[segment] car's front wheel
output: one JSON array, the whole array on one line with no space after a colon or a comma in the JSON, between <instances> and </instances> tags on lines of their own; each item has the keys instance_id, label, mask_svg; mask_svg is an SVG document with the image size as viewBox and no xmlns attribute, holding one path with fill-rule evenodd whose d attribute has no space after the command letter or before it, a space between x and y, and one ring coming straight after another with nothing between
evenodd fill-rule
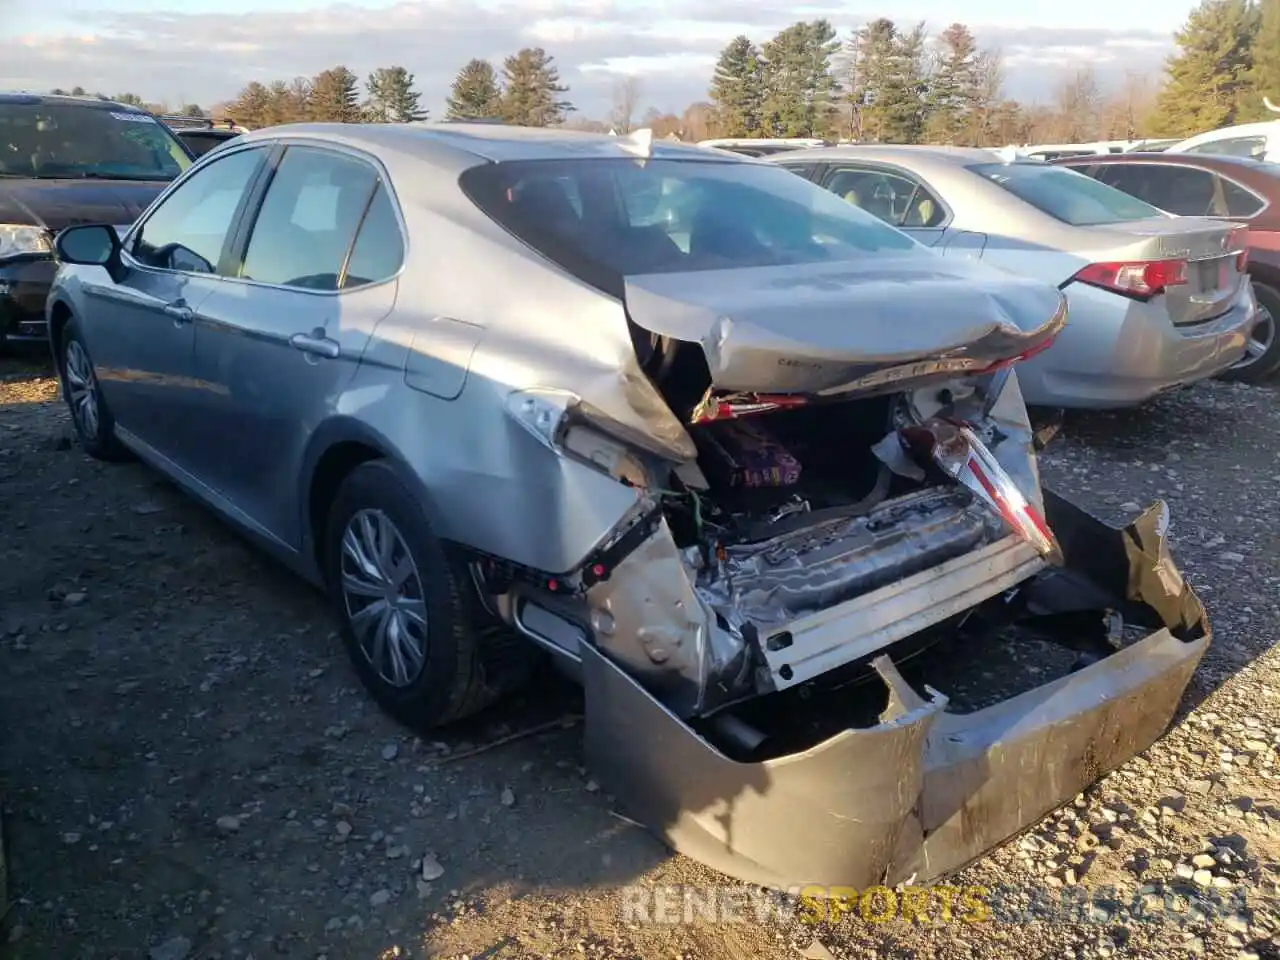
<instances>
[{"instance_id":1,"label":"car's front wheel","mask_svg":"<svg viewBox=\"0 0 1280 960\"><path fill-rule=\"evenodd\" d=\"M474 597L474 588L460 559L434 535L419 503L390 464L377 460L357 466L341 485L330 512L325 545L326 578L350 658L363 684L390 715L415 728L443 725L473 713L525 682L537 660L537 648L485 614Z\"/></svg>"},{"instance_id":2,"label":"car's front wheel","mask_svg":"<svg viewBox=\"0 0 1280 960\"><path fill-rule=\"evenodd\" d=\"M116 462L130 459L129 451L120 442L115 433L115 422L102 394L96 371L75 319L67 321L61 335L58 368L63 396L70 412L75 432L81 446L90 456L103 461Z\"/></svg>"},{"instance_id":3,"label":"car's front wheel","mask_svg":"<svg viewBox=\"0 0 1280 960\"><path fill-rule=\"evenodd\" d=\"M1259 308L1258 320L1251 333L1244 358L1220 375L1220 379L1256 384L1268 379L1280 369L1280 337L1277 337L1276 322L1280 315L1280 292L1273 287L1254 281L1252 286Z\"/></svg>"}]
</instances>

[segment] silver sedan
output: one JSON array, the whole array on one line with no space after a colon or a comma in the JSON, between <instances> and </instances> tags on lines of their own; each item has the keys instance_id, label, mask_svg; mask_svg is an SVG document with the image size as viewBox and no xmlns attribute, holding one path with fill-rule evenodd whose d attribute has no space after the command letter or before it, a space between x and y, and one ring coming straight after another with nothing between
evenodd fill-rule
<instances>
[{"instance_id":1,"label":"silver sedan","mask_svg":"<svg viewBox=\"0 0 1280 960\"><path fill-rule=\"evenodd\" d=\"M868 145L809 150L769 158L904 231L942 255L968 257L1060 287L1068 297L1069 324L1050 350L1018 367L1026 402L1045 406L1105 408L1138 405L1161 392L1219 374L1241 359L1258 312L1245 272L1246 234L1229 224L1207 218L1176 217L1074 171L1030 161L1005 161L989 150Z\"/></svg>"},{"instance_id":2,"label":"silver sedan","mask_svg":"<svg viewBox=\"0 0 1280 960\"><path fill-rule=\"evenodd\" d=\"M292 125L249 133L196 163L122 235L104 224L69 227L55 241L62 264L46 310L63 390L82 446L101 459L138 455L329 594L357 675L390 713L417 727L454 721L528 679L540 650L585 686L587 757L631 811L676 847L754 884L887 883L951 872L1063 802L1159 736L1210 639L1203 609L1166 552L1167 509L1158 503L1121 531L1041 488L1015 364L1049 345L1064 325L1065 299L1053 286L963 260L943 260L887 224L784 170L731 154L649 140L477 124ZM911 685L893 663L944 641L992 652L1046 635L1090 656L987 708L953 714L925 671Z\"/></svg>"}]
</instances>

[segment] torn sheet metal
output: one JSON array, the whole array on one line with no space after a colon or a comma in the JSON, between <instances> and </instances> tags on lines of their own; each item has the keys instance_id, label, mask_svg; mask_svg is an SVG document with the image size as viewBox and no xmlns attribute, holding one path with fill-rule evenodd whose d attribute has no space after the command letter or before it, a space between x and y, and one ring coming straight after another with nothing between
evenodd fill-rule
<instances>
[{"instance_id":1,"label":"torn sheet metal","mask_svg":"<svg viewBox=\"0 0 1280 960\"><path fill-rule=\"evenodd\" d=\"M1168 562L1162 530L1164 511L1154 508L1123 529L1113 529L1046 491L1047 518L1058 534L1066 566L1045 571L1052 577L1074 572L1119 606L1129 606L1154 626L1144 638L1084 668L993 706L963 715L948 713L942 695L920 696L881 661L880 672L892 696L880 723L866 728L849 728L803 751L755 763L732 760L691 729L602 651L588 646L583 656L588 759L630 813L677 850L743 881L783 887L812 884L855 886L929 880L954 872L1041 818L1161 736L1211 638L1201 602Z\"/></svg>"},{"instance_id":2,"label":"torn sheet metal","mask_svg":"<svg viewBox=\"0 0 1280 960\"><path fill-rule=\"evenodd\" d=\"M724 391L853 396L868 391L900 388L923 379L976 373L1050 342L1066 323L1066 300L1056 288L965 261L939 258L917 248L896 255L885 249L865 259L718 270L718 283L708 283L702 271L626 276L625 301L632 322L651 333L702 346L714 388ZM912 317L903 323L903 289L911 289Z\"/></svg>"}]
</instances>

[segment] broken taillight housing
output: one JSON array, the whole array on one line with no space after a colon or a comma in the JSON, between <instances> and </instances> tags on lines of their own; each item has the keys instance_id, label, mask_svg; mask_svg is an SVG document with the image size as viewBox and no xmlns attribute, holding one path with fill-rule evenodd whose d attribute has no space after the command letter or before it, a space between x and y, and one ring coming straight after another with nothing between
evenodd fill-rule
<instances>
[{"instance_id":1,"label":"broken taillight housing","mask_svg":"<svg viewBox=\"0 0 1280 960\"><path fill-rule=\"evenodd\" d=\"M1148 300L1169 288L1187 283L1188 271L1188 262L1186 258L1128 262L1105 262L1088 264L1071 279L1139 300Z\"/></svg>"},{"instance_id":2,"label":"broken taillight housing","mask_svg":"<svg viewBox=\"0 0 1280 960\"><path fill-rule=\"evenodd\" d=\"M903 429L900 434L903 444L917 460L928 459L946 474L970 490L1000 515L1009 527L1051 562L1057 564L1063 562L1060 546L1039 509L1028 501L994 456L970 428L941 419L932 419L918 426Z\"/></svg>"}]
</instances>

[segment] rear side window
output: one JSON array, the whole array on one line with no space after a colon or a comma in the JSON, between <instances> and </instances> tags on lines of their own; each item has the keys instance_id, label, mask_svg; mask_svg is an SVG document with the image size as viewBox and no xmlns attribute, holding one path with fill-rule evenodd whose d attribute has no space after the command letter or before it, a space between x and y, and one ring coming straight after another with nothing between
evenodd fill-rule
<instances>
[{"instance_id":1,"label":"rear side window","mask_svg":"<svg viewBox=\"0 0 1280 960\"><path fill-rule=\"evenodd\" d=\"M404 244L403 237L393 204L385 185L379 184L360 228L348 262L342 284L343 289L355 288L388 279L398 272L404 260Z\"/></svg>"},{"instance_id":2,"label":"rear side window","mask_svg":"<svg viewBox=\"0 0 1280 960\"><path fill-rule=\"evenodd\" d=\"M1228 216L1237 217L1251 217L1259 213L1265 205L1265 201L1255 194L1223 176L1221 182Z\"/></svg>"},{"instance_id":3,"label":"rear side window","mask_svg":"<svg viewBox=\"0 0 1280 960\"><path fill-rule=\"evenodd\" d=\"M570 160L516 161L479 165L464 172L459 184L474 203L518 238L580 278L618 296L625 276L857 260L883 253L928 255L914 240L807 181L775 165L726 161L610 158L583 158Z\"/></svg>"},{"instance_id":4,"label":"rear side window","mask_svg":"<svg viewBox=\"0 0 1280 960\"><path fill-rule=\"evenodd\" d=\"M1074 226L1087 226L1111 224L1163 216L1160 210L1130 195L1075 171L1058 166L1050 166L1037 163L993 163L973 165L967 168L1053 218Z\"/></svg>"},{"instance_id":5,"label":"rear side window","mask_svg":"<svg viewBox=\"0 0 1280 960\"><path fill-rule=\"evenodd\" d=\"M378 181L378 174L368 163L347 155L309 147L289 147L274 174L253 227L239 276L259 282L322 291L336 291L347 256Z\"/></svg>"}]
</instances>

